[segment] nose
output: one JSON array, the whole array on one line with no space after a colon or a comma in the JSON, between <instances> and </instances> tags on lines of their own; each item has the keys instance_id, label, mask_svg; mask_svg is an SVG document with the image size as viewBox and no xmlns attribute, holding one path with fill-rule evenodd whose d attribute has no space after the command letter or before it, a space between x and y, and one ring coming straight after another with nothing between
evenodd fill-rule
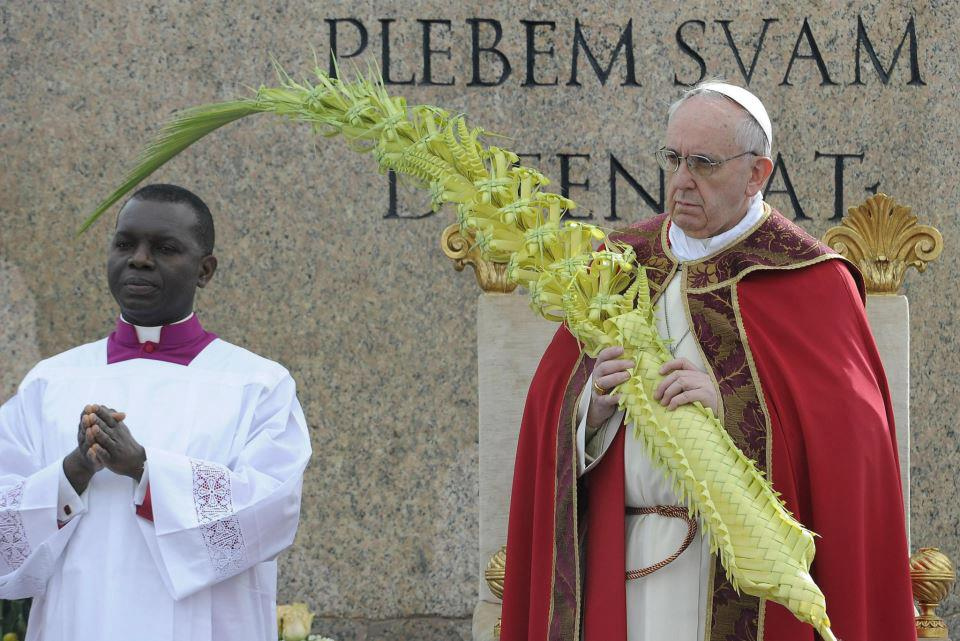
<instances>
[{"instance_id":1,"label":"nose","mask_svg":"<svg viewBox=\"0 0 960 641\"><path fill-rule=\"evenodd\" d=\"M677 188L683 190L692 189L696 187L695 177L690 170L685 161L681 161L676 172L674 172L672 181Z\"/></svg>"},{"instance_id":2,"label":"nose","mask_svg":"<svg viewBox=\"0 0 960 641\"><path fill-rule=\"evenodd\" d=\"M148 245L145 243L139 243L134 251L128 259L128 266L133 268L142 269L153 269L154 265L153 257Z\"/></svg>"}]
</instances>

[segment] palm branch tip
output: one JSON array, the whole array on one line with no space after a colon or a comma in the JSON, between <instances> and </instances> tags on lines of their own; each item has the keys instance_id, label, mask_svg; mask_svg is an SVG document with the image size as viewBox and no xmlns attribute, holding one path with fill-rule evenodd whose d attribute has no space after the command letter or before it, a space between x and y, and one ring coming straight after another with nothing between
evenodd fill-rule
<instances>
[{"instance_id":1,"label":"palm branch tip","mask_svg":"<svg viewBox=\"0 0 960 641\"><path fill-rule=\"evenodd\" d=\"M142 149L138 154L135 166L125 177L120 187L99 203L92 213L86 218L77 230L77 235L84 233L112 206L158 169L196 142L226 124L264 110L255 100L244 98L188 108L175 114L173 118L162 126L159 131Z\"/></svg>"}]
</instances>

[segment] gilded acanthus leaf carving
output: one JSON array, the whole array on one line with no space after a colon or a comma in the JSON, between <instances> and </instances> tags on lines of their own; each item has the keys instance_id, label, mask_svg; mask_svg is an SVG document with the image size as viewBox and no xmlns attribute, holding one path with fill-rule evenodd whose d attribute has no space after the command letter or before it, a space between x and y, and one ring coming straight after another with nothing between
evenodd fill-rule
<instances>
[{"instance_id":1,"label":"gilded acanthus leaf carving","mask_svg":"<svg viewBox=\"0 0 960 641\"><path fill-rule=\"evenodd\" d=\"M917 218L908 207L898 204L890 197L882 193L873 196L857 207L851 207L840 225L830 229L823 235L823 242L858 266L863 274L867 292L873 294L896 294L901 288L907 268L911 266L922 272L926 269L927 263L936 259L942 253L943 241L940 232L931 226L917 224Z\"/></svg>"},{"instance_id":2,"label":"gilded acanthus leaf carving","mask_svg":"<svg viewBox=\"0 0 960 641\"><path fill-rule=\"evenodd\" d=\"M462 271L468 263L474 267L476 279L482 290L488 292L510 293L516 288L516 283L510 282L507 276L507 265L484 260L480 249L472 238L463 235L458 224L452 224L444 230L441 240L441 247L445 254L452 260L457 271Z\"/></svg>"}]
</instances>

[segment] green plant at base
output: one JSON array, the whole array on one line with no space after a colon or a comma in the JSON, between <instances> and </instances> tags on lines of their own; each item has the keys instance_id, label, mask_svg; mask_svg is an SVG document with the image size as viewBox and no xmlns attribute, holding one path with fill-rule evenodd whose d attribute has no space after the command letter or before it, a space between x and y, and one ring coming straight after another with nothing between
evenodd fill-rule
<instances>
[{"instance_id":1,"label":"green plant at base","mask_svg":"<svg viewBox=\"0 0 960 641\"><path fill-rule=\"evenodd\" d=\"M31 601L28 599L22 599L18 600L0 600L0 633L3 637L3 641L7 641L6 635L11 634L15 634L18 639L24 639L25 636Z\"/></svg>"}]
</instances>

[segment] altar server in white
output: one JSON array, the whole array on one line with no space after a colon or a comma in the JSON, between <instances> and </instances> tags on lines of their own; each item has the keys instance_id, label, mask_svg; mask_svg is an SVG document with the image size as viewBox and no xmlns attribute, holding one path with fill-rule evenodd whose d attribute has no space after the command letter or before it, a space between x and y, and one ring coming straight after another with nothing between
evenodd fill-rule
<instances>
[{"instance_id":1,"label":"altar server in white","mask_svg":"<svg viewBox=\"0 0 960 641\"><path fill-rule=\"evenodd\" d=\"M23 380L16 395L0 408L0 599L33 597L27 641L120 641L231 641L276 639L277 555L292 543L298 523L303 471L311 454L308 431L291 376L282 366L218 338L203 328L193 311L196 288L206 286L216 270L213 223L206 205L190 191L170 185L151 185L137 192L120 212L107 263L109 285L122 314L110 336L42 361Z\"/></svg>"}]
</instances>

